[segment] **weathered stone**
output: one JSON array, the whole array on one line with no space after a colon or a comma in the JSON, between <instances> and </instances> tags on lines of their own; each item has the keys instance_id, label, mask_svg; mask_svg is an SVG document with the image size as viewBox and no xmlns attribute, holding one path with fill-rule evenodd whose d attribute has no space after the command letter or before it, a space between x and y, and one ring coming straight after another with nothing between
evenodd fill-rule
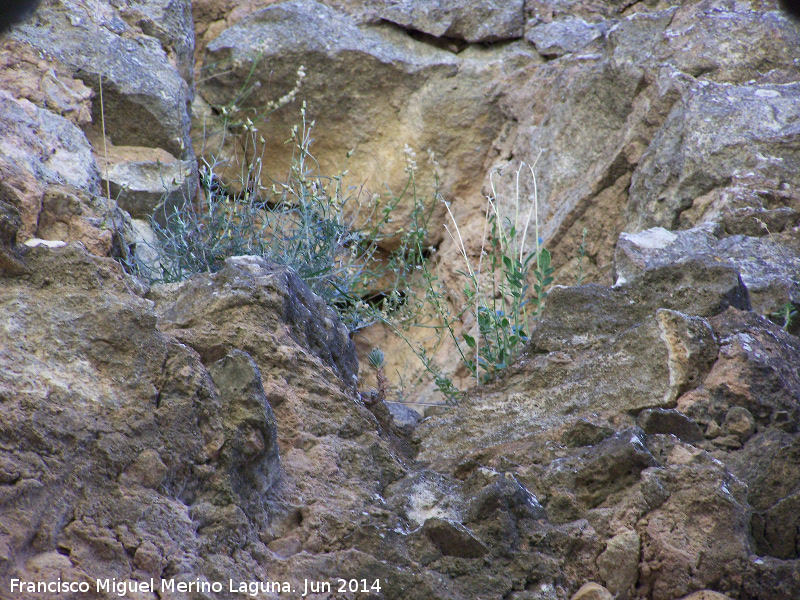
<instances>
[{"instance_id":1,"label":"weathered stone","mask_svg":"<svg viewBox=\"0 0 800 600\"><path fill-rule=\"evenodd\" d=\"M51 147L65 155L59 136L35 131L47 112L86 127L90 97L65 50L82 43L91 54L104 42L112 59L122 47L143 64L170 70L165 98L175 100L175 73L188 81L187 2L116 3L57 1L44 5L41 19L11 33L42 41L37 50L17 42L0 47L0 87L14 95L4 162L0 187L0 241L22 268L7 270L0 291L0 439L0 576L53 581L165 577L183 581L318 581L339 576L378 578L391 600L564 600L588 580L621 586L617 596L669 600L711 588L732 598L783 600L800 597L798 549L798 339L762 317L797 299L798 220L795 131L788 112L797 82L797 27L769 5L728 1L601 3L567 0L527 2L522 13L529 39L565 24L578 34L544 59L525 39L479 48L467 36L516 36L517 1L482 17L483 2L418 5L355 0L279 3L264 20L260 1L200 0L193 2L204 41L240 37L244 49L269 45L254 110L293 88L298 64L307 64L308 118L315 118L324 172L355 146L350 169L373 190L406 182L398 147L433 148L470 257L480 250L484 194L514 199L517 161L537 157L539 228L566 283L578 272L576 249L587 227L581 271L592 282L609 276L615 245L620 247L618 271L634 274L614 289L594 285L552 290L526 353L496 382L470 391L470 398L416 426L420 462L356 398L349 342L325 308L255 259L235 259L224 276L201 275L192 283L148 289L63 237L105 247L103 219L126 231L134 224L91 190L66 179L82 173L68 166L45 173ZM244 58L229 82L219 83L229 65L207 63L202 90L218 92L221 104L237 100L253 62ZM260 126L269 152L286 138L297 108L289 104ZM464 287L453 271L464 263L447 238L434 254L445 290ZM663 407L674 405L719 443L691 442L656 432L688 425ZM137 79L96 62L81 78L91 84L102 71L105 97L121 96L116 81ZM533 181L525 177L518 194L523 215L532 202ZM638 232L650 220L686 230L653 234ZM450 550L445 556L421 530L425 521ZM95 95L92 143L99 157L99 98ZM388 352L407 382L415 377L399 352ZM639 564L619 534L642 541ZM474 546L485 561L452 556ZM378 14L396 9L404 31ZM152 118L136 120L137 127L164 128ZM274 485L277 466L275 439L281 455L281 482ZM614 551L629 551L615 572ZM505 169L505 177L486 175L495 165ZM435 359L454 365L445 348ZM652 435L633 430L637 417ZM11 249L32 235L44 239Z\"/></svg>"},{"instance_id":2,"label":"weathered stone","mask_svg":"<svg viewBox=\"0 0 800 600\"><path fill-rule=\"evenodd\" d=\"M151 295L157 301L161 328L197 350L209 365L237 347L253 356L271 356L289 365L298 363L330 368L340 377L345 388L350 389L355 385L357 361L346 329L338 320L334 311L304 285L294 272L257 257L246 256L229 258L220 273L202 274L180 284L154 287ZM215 296L198 292L215 285L220 289ZM274 313L276 306L282 312Z\"/></svg>"},{"instance_id":3,"label":"weathered stone","mask_svg":"<svg viewBox=\"0 0 800 600\"><path fill-rule=\"evenodd\" d=\"M605 551L598 557L597 562L600 574L603 579L608 590L618 598L628 595L635 585L638 577L638 568L640 557L640 537L636 531L628 530L616 535L608 541Z\"/></svg>"},{"instance_id":4,"label":"weathered stone","mask_svg":"<svg viewBox=\"0 0 800 600\"><path fill-rule=\"evenodd\" d=\"M737 436L742 443L746 442L755 432L755 421L751 413L745 408L737 406L729 409L725 416L724 428L730 434Z\"/></svg>"},{"instance_id":5,"label":"weathered stone","mask_svg":"<svg viewBox=\"0 0 800 600\"><path fill-rule=\"evenodd\" d=\"M641 489L643 498L650 510L654 510L663 504L669 498L670 492L664 486L661 480L661 476L664 471L660 468L645 469L641 474Z\"/></svg>"},{"instance_id":6,"label":"weathered stone","mask_svg":"<svg viewBox=\"0 0 800 600\"><path fill-rule=\"evenodd\" d=\"M712 330L706 321L699 317L689 317L679 312L660 308L655 314L669 353L668 363L670 374L670 397L673 401L686 392L697 387L710 369L717 357L718 345ZM685 426L682 430L684 434L691 435L688 430ZM702 437L686 441L699 441Z\"/></svg>"},{"instance_id":7,"label":"weathered stone","mask_svg":"<svg viewBox=\"0 0 800 600\"><path fill-rule=\"evenodd\" d=\"M419 526L423 525L428 519L435 518L459 522L463 520L464 502L456 484L446 477L438 473L422 471L391 485L385 492L388 499L404 513L410 521Z\"/></svg>"},{"instance_id":8,"label":"weathered stone","mask_svg":"<svg viewBox=\"0 0 800 600\"><path fill-rule=\"evenodd\" d=\"M122 475L122 480L130 484L138 484L150 489L157 489L162 483L167 474L168 470L166 466L162 461L157 451L152 449L148 449L143 451Z\"/></svg>"},{"instance_id":9,"label":"weathered stone","mask_svg":"<svg viewBox=\"0 0 800 600\"><path fill-rule=\"evenodd\" d=\"M37 13L35 21L22 25L15 30L13 37L53 56L76 77L92 89L97 100L92 107L92 120L96 135L101 136L101 120L108 138L115 144L161 148L176 156L189 159L193 156L189 128L188 104L191 100L191 93L187 83L171 63L160 41L141 31L139 24L143 22L150 33L171 31L170 19L162 19L156 24L151 21L138 19L130 12L134 25L125 22L111 4L94 3L92 17L87 16L85 10L71 0L60 0L42 7ZM170 43L182 48L179 53L184 55L182 69L188 75L189 45L173 38ZM188 19L182 21L184 40L192 37ZM186 2L172 3L181 15L188 16ZM103 116L99 100L101 77L103 81ZM149 10L154 17L160 11Z\"/></svg>"},{"instance_id":10,"label":"weathered stone","mask_svg":"<svg viewBox=\"0 0 800 600\"><path fill-rule=\"evenodd\" d=\"M800 149L791 138L775 132L788 131L788 120L800 94L800 84L741 86L704 82L694 88L674 107L633 176L627 210L634 231L656 226L672 229L678 225L680 214L691 206L694 199L728 183L733 172L754 172L763 177L798 185L797 175L786 166L797 160Z\"/></svg>"},{"instance_id":11,"label":"weathered stone","mask_svg":"<svg viewBox=\"0 0 800 600\"><path fill-rule=\"evenodd\" d=\"M5 40L0 47L0 88L9 92L18 100L25 99L41 108L63 117L80 127L91 122L92 91L80 80L73 78L65 67L48 54L41 53L29 45L12 40Z\"/></svg>"},{"instance_id":12,"label":"weathered stone","mask_svg":"<svg viewBox=\"0 0 800 600\"><path fill-rule=\"evenodd\" d=\"M468 42L491 42L523 37L523 0L514 0L510 2L499 2L495 0L458 0L454 3L443 0L400 0L384 4L376 11L380 18L397 24L405 28L426 33L438 37L458 39Z\"/></svg>"},{"instance_id":13,"label":"weathered stone","mask_svg":"<svg viewBox=\"0 0 800 600\"><path fill-rule=\"evenodd\" d=\"M67 120L24 100L18 101L6 92L0 90L0 111L4 116L0 129L0 172L3 176L7 196L20 212L23 224L18 236L26 239L35 235L44 185L62 183L96 195L99 191L99 174L95 163L91 156L91 148L79 128Z\"/></svg>"},{"instance_id":14,"label":"weathered stone","mask_svg":"<svg viewBox=\"0 0 800 600\"><path fill-rule=\"evenodd\" d=\"M194 84L194 55L195 37L193 28L191 3L185 0L149 0L145 2L131 2L121 8L120 17L132 27L140 29L143 34L158 39L169 60L176 68L191 90Z\"/></svg>"},{"instance_id":15,"label":"weathered stone","mask_svg":"<svg viewBox=\"0 0 800 600\"><path fill-rule=\"evenodd\" d=\"M753 516L752 523L753 532L760 550L769 555L785 560L796 559L800 556L800 535L797 530L800 525L800 491L782 499L763 513L759 513Z\"/></svg>"},{"instance_id":16,"label":"weathered stone","mask_svg":"<svg viewBox=\"0 0 800 600\"><path fill-rule=\"evenodd\" d=\"M220 393L220 399L225 412L224 422L225 432L222 453L231 464L229 469L245 471L254 499L267 493L276 485L280 474L279 456L275 418L264 391L261 374L254 360L246 353L240 350L235 350L209 367L209 372Z\"/></svg>"},{"instance_id":17,"label":"weathered stone","mask_svg":"<svg viewBox=\"0 0 800 600\"><path fill-rule=\"evenodd\" d=\"M634 481L638 480L640 472L645 469L657 465L656 461L644 445L642 431L637 428L622 431L592 448L576 475L577 496L590 507L595 507L611 494Z\"/></svg>"},{"instance_id":18,"label":"weathered stone","mask_svg":"<svg viewBox=\"0 0 800 600\"><path fill-rule=\"evenodd\" d=\"M719 357L704 381L703 387L712 399L709 409L719 411L720 425L724 419L724 415L731 406L740 406L748 410L758 424L773 423L780 411L790 417L785 422L797 422L798 408L796 399L800 393L800 373L788 365L800 354L798 338L783 331L762 317L749 313L731 310L709 320L720 342ZM698 420L688 409L680 409Z\"/></svg>"},{"instance_id":19,"label":"weathered stone","mask_svg":"<svg viewBox=\"0 0 800 600\"><path fill-rule=\"evenodd\" d=\"M745 566L749 552L749 528L746 504L746 487L719 464L712 461L702 453L690 454L676 446L670 455L667 471L672 494L660 507L649 513L641 528L637 528L642 540L642 551L637 592L659 600L671 600L703 586L703 582L727 580ZM690 522L686 521L682 515L688 502L697 507Z\"/></svg>"},{"instance_id":20,"label":"weathered stone","mask_svg":"<svg viewBox=\"0 0 800 600\"><path fill-rule=\"evenodd\" d=\"M592 582L584 584L569 600L612 600L614 597L612 593L607 589L599 584Z\"/></svg>"},{"instance_id":21,"label":"weathered stone","mask_svg":"<svg viewBox=\"0 0 800 600\"><path fill-rule=\"evenodd\" d=\"M118 228L117 223L121 216L114 202L100 196L91 194L66 186L52 185L47 188L42 198L36 235L40 239L66 241L80 241L91 253L101 256L110 256L114 241L114 233Z\"/></svg>"},{"instance_id":22,"label":"weathered stone","mask_svg":"<svg viewBox=\"0 0 800 600\"><path fill-rule=\"evenodd\" d=\"M443 555L464 558L479 558L485 555L488 551L487 547L471 532L465 527L459 523L434 517L426 520L422 527L422 532Z\"/></svg>"},{"instance_id":23,"label":"weathered stone","mask_svg":"<svg viewBox=\"0 0 800 600\"><path fill-rule=\"evenodd\" d=\"M540 519L545 517L545 512L534 495L532 494L511 475L507 474L503 477L498 477L496 481L482 489L471 501L468 514L469 521L478 521L487 519L498 511L512 515L516 519Z\"/></svg>"},{"instance_id":24,"label":"weathered stone","mask_svg":"<svg viewBox=\"0 0 800 600\"><path fill-rule=\"evenodd\" d=\"M125 249L121 253L124 261L135 263L140 270L141 275L147 276L152 275L152 279L157 279L163 273L161 265L162 259L159 252L160 247L158 238L148 222L138 219L125 219L123 223L122 231L125 242Z\"/></svg>"},{"instance_id":25,"label":"weathered stone","mask_svg":"<svg viewBox=\"0 0 800 600\"><path fill-rule=\"evenodd\" d=\"M197 175L195 162L178 160L165 151L157 149L114 146L110 152L96 156L101 169L101 181L104 190L108 186L111 197L115 199L120 207L128 212L133 218L142 219L154 218L163 223L167 216L171 216L174 210L193 200L197 191ZM108 156L108 167L104 162Z\"/></svg>"},{"instance_id":26,"label":"weathered stone","mask_svg":"<svg viewBox=\"0 0 800 600\"><path fill-rule=\"evenodd\" d=\"M387 402L387 405L395 423L400 427L409 426L414 427L419 423L422 418L418 412L400 403L394 402Z\"/></svg>"},{"instance_id":27,"label":"weathered stone","mask_svg":"<svg viewBox=\"0 0 800 600\"><path fill-rule=\"evenodd\" d=\"M607 426L597 425L583 418L574 422L564 433L561 438L562 443L572 447L577 447L590 446L599 443L614 434L614 430Z\"/></svg>"},{"instance_id":28,"label":"weathered stone","mask_svg":"<svg viewBox=\"0 0 800 600\"><path fill-rule=\"evenodd\" d=\"M659 409L646 409L637 417L637 423L646 434L671 434L683 441L690 443L695 443L703 440L704 436L702 431L696 423L681 413L675 410Z\"/></svg>"},{"instance_id":29,"label":"weathered stone","mask_svg":"<svg viewBox=\"0 0 800 600\"><path fill-rule=\"evenodd\" d=\"M707 429L705 433L705 437L712 439L716 438L723 434L723 430L720 426L716 421L712 419L709 423Z\"/></svg>"},{"instance_id":30,"label":"weathered stone","mask_svg":"<svg viewBox=\"0 0 800 600\"><path fill-rule=\"evenodd\" d=\"M737 269L747 290L753 309L762 314L769 314L787 302L800 299L800 282L794 276L800 266L800 249L796 236L784 234L766 237L735 235L720 238L721 233L712 226L676 232L670 232L662 228L655 228L635 234L622 234L614 256L614 270L618 281L622 282L636 279L651 269L673 262L684 260L699 254L722 263L729 263ZM739 303L736 308L747 308Z\"/></svg>"},{"instance_id":31,"label":"weathered stone","mask_svg":"<svg viewBox=\"0 0 800 600\"><path fill-rule=\"evenodd\" d=\"M549 23L540 23L526 31L525 38L532 43L540 54L549 57L556 57L581 50L590 43L604 34L610 26L606 22L591 24L579 18L570 18Z\"/></svg>"}]
</instances>

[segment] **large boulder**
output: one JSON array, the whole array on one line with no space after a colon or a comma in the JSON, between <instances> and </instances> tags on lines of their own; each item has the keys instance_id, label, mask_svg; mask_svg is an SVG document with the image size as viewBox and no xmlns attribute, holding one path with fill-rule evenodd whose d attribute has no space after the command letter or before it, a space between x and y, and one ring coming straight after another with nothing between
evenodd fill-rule
<instances>
[{"instance_id":1,"label":"large boulder","mask_svg":"<svg viewBox=\"0 0 800 600\"><path fill-rule=\"evenodd\" d=\"M96 578L148 581L150 577L181 581L271 580L279 576L267 557L289 557L301 550L331 554L360 524L346 515L375 501L374 495L404 472L369 412L355 401L350 378L356 361L343 327L294 276L259 262L233 261L218 275L219 281L197 279L198 287L165 286L144 299L145 290L125 274L115 261L89 255L79 243L50 248L43 244L26 252L26 275L5 279L0 291L2 354L0 358L0 394L4 407L0 469L3 575L27 581L57 579L94 582ZM214 324L184 320L191 291L193 308L215 305L224 321L219 323L218 343L210 349L203 336ZM309 568L319 576L325 569L326 558ZM334 561L342 568L349 561L345 553ZM248 312L263 319L260 325L248 318ZM36 598L25 589L17 598ZM371 457L364 462L365 443Z\"/></svg>"},{"instance_id":2,"label":"large boulder","mask_svg":"<svg viewBox=\"0 0 800 600\"><path fill-rule=\"evenodd\" d=\"M750 229L751 235L735 234L731 235L722 227L715 225L674 232L658 227L637 233L622 233L615 251L614 270L616 281L622 283L642 279L648 271L662 265L702 260L730 266L740 274L742 287L746 288L749 303L753 310L768 317L788 303L800 306L800 241L796 233L800 222L796 215L787 214L785 226L773 234L761 218L768 219L768 214L775 211L745 211L756 225L759 220L764 226ZM743 300L739 308L747 308Z\"/></svg>"},{"instance_id":3,"label":"large boulder","mask_svg":"<svg viewBox=\"0 0 800 600\"><path fill-rule=\"evenodd\" d=\"M494 80L504 71L504 61L515 62L525 51L517 47L474 51L461 55L415 40L391 25L357 25L353 18L312 0L294 0L268 6L224 30L205 48L204 63L207 72L198 87L199 95L212 106L229 108L233 105L244 111L227 123L252 117L266 142L263 147L257 143L256 153L263 161L263 178L279 179L285 178L294 148L274 142L286 140L293 126L300 124L300 100L306 101L306 121L315 120L311 152L323 175L334 175L346 168L353 176L344 180L355 187L361 203L368 203L373 194L385 194L387 187L398 194L406 187L411 166L416 169L417 195L432 204L434 161L438 161L441 188L449 194L466 195L479 193L481 182L474 174L480 172L505 119L498 108ZM211 124L220 122L206 117L207 152L228 159L242 154L227 135L229 146L221 146ZM407 226L407 216L415 201L409 191L394 212L388 234ZM293 101L266 114L264 109L282 98ZM297 71L303 65L306 75L296 93ZM441 233L432 228L432 239L440 239ZM242 156L253 161L252 151ZM233 172L242 170L237 162Z\"/></svg>"},{"instance_id":4,"label":"large boulder","mask_svg":"<svg viewBox=\"0 0 800 600\"><path fill-rule=\"evenodd\" d=\"M800 184L796 171L790 166L800 160L800 146L795 138L795 108L800 98L800 83L748 85L736 86L727 81L721 83L704 81L692 86L674 107L644 155L632 180L627 208L629 228L634 231L656 226L674 229L680 224L681 213L691 207L694 201L714 189L727 187L734 177L745 175L752 179L775 182L776 186L795 188Z\"/></svg>"},{"instance_id":5,"label":"large boulder","mask_svg":"<svg viewBox=\"0 0 800 600\"><path fill-rule=\"evenodd\" d=\"M800 384L795 367L800 356L798 339L749 309L748 294L735 268L708 257L671 253L676 234L653 230L623 240L627 274L614 288L592 285L553 289L524 357L493 385L475 389L461 405L421 422L416 431L420 461L465 482L461 494L468 493L493 470L501 470L540 501L546 523L531 529L508 516L474 526L477 536L493 530L518 545L531 538L538 552L547 553L573 581L572 593L585 581L601 581L621 597L671 600L704 588L739 596L776 598L799 593L796 508L798 504L797 415ZM567 560L551 544L545 552L539 542L580 528L584 533L572 552L594 552L584 563ZM556 581L552 572L544 570L540 581ZM695 238L703 232L679 232Z\"/></svg>"},{"instance_id":6,"label":"large boulder","mask_svg":"<svg viewBox=\"0 0 800 600\"><path fill-rule=\"evenodd\" d=\"M105 134L114 144L160 148L179 158L191 158L192 152L188 106L191 100L193 33L188 2L137 3L129 9L117 10L107 3L92 2L91 14L81 5L70 0L59 1L42 5L31 21L18 27L12 34L12 38L26 43L53 57L93 90L95 98L92 108L92 121L95 135ZM101 79L103 96L102 112L100 103Z\"/></svg>"}]
</instances>

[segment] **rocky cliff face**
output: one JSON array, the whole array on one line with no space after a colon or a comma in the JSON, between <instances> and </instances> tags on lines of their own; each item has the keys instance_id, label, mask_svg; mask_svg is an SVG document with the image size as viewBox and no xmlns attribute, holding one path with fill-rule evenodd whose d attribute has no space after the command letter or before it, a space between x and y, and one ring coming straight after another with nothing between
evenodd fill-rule
<instances>
[{"instance_id":1,"label":"rocky cliff face","mask_svg":"<svg viewBox=\"0 0 800 600\"><path fill-rule=\"evenodd\" d=\"M296 598L311 581L311 598L506 599L782 600L800 596L800 347L796 330L772 315L784 305L800 306L800 149L797 128L800 28L769 2L520 2L222 1L76 2L44 0L35 16L0 39L0 599L49 597L10 581L86 583L90 592L59 590L50 598L119 598L96 581L156 582L156 589L123 590L131 598L244 598L251 582L284 582L296 592L272 588L252 597ZM292 89L301 63L308 74L301 91L318 126L317 159L331 170L354 148L348 168L371 189L404 180L403 146L435 151L447 197L467 234L477 230L491 170L509 171L539 155L540 225L564 284L573 282L581 230L588 229L588 285L554 288L525 354L496 383L472 392L459 406L425 419L361 401L356 348L335 314L291 272L254 257L231 258L220 272L151 288L126 275L114 258L150 235L143 219L165 197L176 203L196 190L195 134L212 107L238 101L257 108ZM275 143L263 159L269 168L286 169L281 147L299 107L289 103L260 127ZM437 254L445 282L454 282L455 248L444 238ZM494 175L499 193L512 194L512 180ZM522 181L523 210L531 202L532 182ZM255 80L261 82L244 101L237 94Z\"/></svg>"}]
</instances>

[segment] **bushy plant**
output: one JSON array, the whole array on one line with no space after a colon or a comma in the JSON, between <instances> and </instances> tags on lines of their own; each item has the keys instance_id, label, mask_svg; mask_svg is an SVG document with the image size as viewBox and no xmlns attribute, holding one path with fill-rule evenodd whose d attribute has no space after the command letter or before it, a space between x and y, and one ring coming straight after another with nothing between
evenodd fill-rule
<instances>
[{"instance_id":1,"label":"bushy plant","mask_svg":"<svg viewBox=\"0 0 800 600\"><path fill-rule=\"evenodd\" d=\"M195 273L219 271L227 257L247 254L261 256L296 270L302 279L330 305L336 308L351 331L356 331L388 316L399 308L406 296L409 276L420 262L430 209L420 204L415 206L411 221L413 225L404 231L398 248L376 260L390 215L405 194L365 197L361 190L347 187L343 182L346 173L330 176L322 175L311 153L313 121L307 121L305 105L301 110L301 124L292 130L289 142L294 146L289 174L266 185L262 165L265 142L250 119L246 117L238 127L242 139L244 155L253 157L245 163L236 182L224 182L217 174L223 164L221 159L204 160L200 172L200 199L169 209L162 206L158 218L151 219L151 225L158 236L158 265L130 259L128 269L152 283L180 281ZM374 299L374 283L382 279L389 290Z\"/></svg>"},{"instance_id":2,"label":"bushy plant","mask_svg":"<svg viewBox=\"0 0 800 600\"><path fill-rule=\"evenodd\" d=\"M501 216L493 179L494 174L490 175L492 194L487 200L483 233L477 261L471 259L456 220L448 204L447 209L452 228L445 226L464 261L465 269L456 271L463 278L462 305L453 313L445 306L441 289L437 288L436 281L429 271L425 271L428 283L427 297L441 318L443 328L456 345L464 364L479 384L487 382L504 369L518 356L529 337L530 326L541 310L553 272L550 253L540 245L538 234L538 200L534 167L520 163L516 179L516 194L513 200L513 218ZM530 171L534 184L534 196L526 217L520 215L519 177L524 168ZM531 223L535 229L533 249L527 251L525 243ZM459 337L456 331L457 323L467 321L475 324L472 328L463 327ZM533 267L532 295L528 280Z\"/></svg>"},{"instance_id":3,"label":"bushy plant","mask_svg":"<svg viewBox=\"0 0 800 600\"><path fill-rule=\"evenodd\" d=\"M231 106L217 108L221 118L218 155L205 152L201 162L199 199L168 209L163 205L150 223L157 236L157 261L136 260L136 254L127 255L125 268L152 283L181 281L197 272L215 272L222 267L226 258L238 255L257 255L294 269L309 286L336 310L352 333L380 321L405 340L450 403L456 403L463 393L431 358L448 338L457 348L463 362L478 384L486 383L518 356L528 339L531 323L540 311L554 273L549 252L539 246L535 172L532 166L519 165L513 220L502 217L493 179L477 261L472 260L449 206L444 203L451 222L446 227L464 260L462 297L454 302L452 293L445 291L428 258L433 249L428 246L428 229L434 209L443 201L438 192L438 165L432 152L428 157L435 174L434 196L425 199L418 193L415 175L417 168L414 151L406 146L408 182L400 192L370 195L344 184L346 172L331 176L322 175L311 151L314 122L307 120L304 102L300 122L291 132L293 154L289 171L281 180L266 176L262 167L266 142L246 112ZM240 170L233 181L221 179L220 172L231 173L230 164L219 157L227 135L239 135ZM534 179L534 198L526 218L520 215L519 178L526 168ZM411 328L431 329L438 339L432 348L410 341ZM412 204L403 228L388 227L399 204ZM384 360L375 353L369 357L385 396ZM304 78L301 66L295 88L268 111L292 101ZM380 248L387 235L400 242L390 253ZM525 249L530 224L534 224L533 248Z\"/></svg>"}]
</instances>

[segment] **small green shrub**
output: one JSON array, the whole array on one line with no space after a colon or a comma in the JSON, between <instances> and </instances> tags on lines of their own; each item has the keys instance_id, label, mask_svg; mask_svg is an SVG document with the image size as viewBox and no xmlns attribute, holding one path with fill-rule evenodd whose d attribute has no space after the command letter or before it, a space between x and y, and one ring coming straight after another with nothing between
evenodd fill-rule
<instances>
[{"instance_id":1,"label":"small green shrub","mask_svg":"<svg viewBox=\"0 0 800 600\"><path fill-rule=\"evenodd\" d=\"M241 135L241 149L246 158L235 181L224 181L219 174L228 164L213 155L201 161L199 199L168 210L162 206L150 223L157 236L157 261L144 262L129 253L123 263L127 270L153 283L182 281L195 273L219 271L228 256L257 255L294 269L335 310L352 333L380 321L408 343L449 403L457 403L464 393L440 370L432 358L448 339L455 344L463 363L479 385L487 382L512 363L527 342L532 321L539 315L554 273L549 252L540 246L535 173L533 167L521 164L517 172L517 192L513 202L514 219L501 217L500 202L495 190L487 200L484 231L476 265L471 258L449 205L445 205L451 224L446 227L465 263L460 300L444 288L427 257L435 250L428 246L428 228L439 201L437 163L429 151L435 183L432 199L417 193L415 154L406 147L408 179L403 191L368 197L360 189L345 186L345 172L334 176L322 175L311 151L314 122L307 120L304 102L300 122L291 132L293 154L289 171L282 180L268 178L261 168L265 144L252 120L234 106L221 107L221 149L226 135ZM534 180L534 199L526 217L520 214L519 178L526 167ZM400 203L409 200L412 208L402 230L387 226ZM433 350L410 340L411 328L432 330L436 338ZM378 377L381 397L385 397L384 357L373 351L368 358ZM300 68L295 89L268 111L291 101L303 82L304 70ZM381 241L399 235L399 247L390 253L381 249ZM525 247L531 223L534 228L532 250Z\"/></svg>"},{"instance_id":2,"label":"small green shrub","mask_svg":"<svg viewBox=\"0 0 800 600\"><path fill-rule=\"evenodd\" d=\"M446 289L426 260L418 266L424 290L417 299L417 320L412 326L435 329L439 337L438 349L446 337L454 344L464 365L475 378L478 385L487 383L516 359L529 339L530 326L541 310L554 274L550 253L540 246L541 241L538 236L538 201L535 172L532 166L521 164L516 176L516 194L513 200L513 220L501 217L498 198L492 178L492 195L487 200L483 236L479 247L477 263L471 257L449 205L445 203L450 222L446 229L464 261L465 268L457 271L464 282L460 294ZM406 335L390 322L395 332L403 338L431 375L438 390L443 393L449 403L457 403L464 393L437 368L430 352L422 345L412 343ZM520 215L519 177L523 168L528 168L533 179L534 189L533 201L526 216ZM531 223L534 228L534 248L527 251L525 242ZM533 277L532 290L528 283L531 273Z\"/></svg>"},{"instance_id":3,"label":"small green shrub","mask_svg":"<svg viewBox=\"0 0 800 600\"><path fill-rule=\"evenodd\" d=\"M517 173L517 184L513 209L514 219L501 217L498 207L499 201L492 178L492 196L487 199L484 228L477 265L470 258L453 213L447 208L453 229L447 229L465 262L465 270L458 271L464 280L462 308L455 316L459 322L468 314L476 324L469 333L463 330L461 334L466 350L459 342L454 329L455 321L444 314L445 326L459 349L463 362L479 383L486 383L510 365L528 341L530 326L540 312L547 294L547 288L553 282L550 252L540 246L538 234L538 199L536 191L526 218L521 218L520 209L519 176L524 166L529 169L536 189L536 180L533 166L521 164ZM535 249L526 252L525 241L533 218ZM529 294L529 272L533 266L533 294Z\"/></svg>"},{"instance_id":4,"label":"small green shrub","mask_svg":"<svg viewBox=\"0 0 800 600\"><path fill-rule=\"evenodd\" d=\"M151 225L158 237L158 267L131 259L126 266L129 270L152 283L181 281L194 273L219 271L227 257L247 254L261 256L296 270L306 283L330 305L338 310L343 321L351 331L359 330L398 311L408 293L409 277L422 258L420 254L430 212L423 214L424 205L415 206L411 227L402 233L400 247L377 261L383 229L403 195L363 199L361 190L345 187L342 175L322 176L310 151L314 121L308 123L303 105L302 124L293 129L290 140L294 149L290 170L285 179L273 182L269 187L263 185L262 160L265 143L249 118L240 125L245 155L253 156L233 184L221 180L217 173L222 161L205 161L200 171L201 198L195 203L188 202L169 211L162 208L161 220L151 219ZM390 291L374 298L374 282L382 279Z\"/></svg>"},{"instance_id":5,"label":"small green shrub","mask_svg":"<svg viewBox=\"0 0 800 600\"><path fill-rule=\"evenodd\" d=\"M788 332L792 329L798 316L798 310L793 303L789 302L782 306L779 310L771 314L772 318L782 327L782 329Z\"/></svg>"}]
</instances>

